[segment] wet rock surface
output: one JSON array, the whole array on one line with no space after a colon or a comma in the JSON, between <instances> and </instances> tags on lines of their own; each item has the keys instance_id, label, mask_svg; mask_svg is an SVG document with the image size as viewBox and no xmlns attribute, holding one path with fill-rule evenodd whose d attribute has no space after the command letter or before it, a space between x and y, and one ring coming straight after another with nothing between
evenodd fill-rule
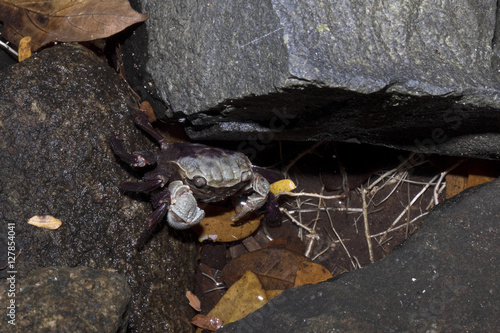
<instances>
[{"instance_id":1,"label":"wet rock surface","mask_svg":"<svg viewBox=\"0 0 500 333\"><path fill-rule=\"evenodd\" d=\"M14 332L13 327L19 332L114 332L125 333L128 325L129 309L131 298L131 291L125 278L111 270L99 270L86 267L71 268L63 267L49 267L32 270L26 278L14 282L20 286L16 295L15 326L8 325L4 322L0 328L0 332ZM9 300L6 294L0 293L0 304L8 304Z\"/></svg>"},{"instance_id":2,"label":"wet rock surface","mask_svg":"<svg viewBox=\"0 0 500 333\"><path fill-rule=\"evenodd\" d=\"M288 140L348 140L390 146L422 152L499 159L500 155L496 148L500 142L499 125L500 52L497 41L498 20L496 7L489 2L477 0L464 3L397 1L381 4L373 1L343 1L309 2L275 0L251 3L244 1L200 3L195 1L176 1L134 0L136 8L149 14L149 18L124 45L132 85L143 92L164 116L168 106L167 116L185 118L189 136L194 139L248 140L255 148L273 139Z\"/></svg>"},{"instance_id":3,"label":"wet rock surface","mask_svg":"<svg viewBox=\"0 0 500 333\"><path fill-rule=\"evenodd\" d=\"M66 44L47 49L21 63L3 70L0 74L0 152L0 207L1 235L7 235L8 225L13 227L17 258L14 264L17 279L21 280L37 268L52 266L76 267L85 266L100 269L113 269L125 277L132 290L129 332L176 332L191 331L191 326L187 320L193 314L187 304L179 301L191 287L194 268L194 242L189 239L189 232L175 233L166 227L139 253L134 246L145 227L148 215L152 212L148 196L126 196L117 188L121 181L134 179L138 174L118 162L109 145L108 138L114 136L123 139L131 150L156 149L155 145L134 126L132 119L137 109L124 82L105 62L83 47ZM34 215L50 215L62 220L62 226L56 230L42 229L26 223ZM1 251L0 267L4 266L7 260L4 246ZM0 273L2 279L6 278L8 270L4 269Z\"/></svg>"},{"instance_id":4,"label":"wet rock surface","mask_svg":"<svg viewBox=\"0 0 500 333\"><path fill-rule=\"evenodd\" d=\"M500 327L500 320L496 313L500 305L500 285L497 278L500 271L500 251L498 247L500 210L500 180L495 181L472 188L437 206L426 218L420 230L385 258L376 263L359 270L348 273L324 283L287 290L260 309L243 319L223 328L220 332L323 332L346 331L393 332L450 332L467 331L490 332Z\"/></svg>"}]
</instances>

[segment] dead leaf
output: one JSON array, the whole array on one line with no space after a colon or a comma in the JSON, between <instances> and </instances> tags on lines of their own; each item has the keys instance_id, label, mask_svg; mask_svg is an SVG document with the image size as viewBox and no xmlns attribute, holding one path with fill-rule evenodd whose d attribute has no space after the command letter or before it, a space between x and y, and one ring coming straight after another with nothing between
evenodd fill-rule
<instances>
[{"instance_id":1,"label":"dead leaf","mask_svg":"<svg viewBox=\"0 0 500 333\"><path fill-rule=\"evenodd\" d=\"M268 298L268 301L272 299L282 293L285 290L265 290L267 298Z\"/></svg>"},{"instance_id":2,"label":"dead leaf","mask_svg":"<svg viewBox=\"0 0 500 333\"><path fill-rule=\"evenodd\" d=\"M109 0L105 1L97 0L0 0L0 20L4 25L2 36L17 46L22 38L28 36L32 37L32 50L37 50L42 46L53 41L68 42L85 41L108 37L135 23L142 22L147 19L147 14L141 14L133 10L127 0Z\"/></svg>"},{"instance_id":3,"label":"dead leaf","mask_svg":"<svg viewBox=\"0 0 500 333\"><path fill-rule=\"evenodd\" d=\"M446 199L448 199L468 188L490 181L499 177L500 173L500 167L498 161L494 161L474 159L470 159L446 175L445 179L446 183Z\"/></svg>"},{"instance_id":4,"label":"dead leaf","mask_svg":"<svg viewBox=\"0 0 500 333\"><path fill-rule=\"evenodd\" d=\"M25 37L21 39L21 40L18 47L18 61L21 62L25 60L30 57L31 57L31 37Z\"/></svg>"},{"instance_id":5,"label":"dead leaf","mask_svg":"<svg viewBox=\"0 0 500 333\"><path fill-rule=\"evenodd\" d=\"M267 248L280 248L287 249L300 254L304 253L306 248L303 242L298 236L294 234L290 235L285 234L283 237L273 238L274 239L264 246Z\"/></svg>"},{"instance_id":6,"label":"dead leaf","mask_svg":"<svg viewBox=\"0 0 500 333\"><path fill-rule=\"evenodd\" d=\"M200 328L205 329L212 331L216 331L218 329L222 327L222 321L218 318L212 317L205 315L201 314L198 314L192 319L191 323L196 326Z\"/></svg>"},{"instance_id":7,"label":"dead leaf","mask_svg":"<svg viewBox=\"0 0 500 333\"><path fill-rule=\"evenodd\" d=\"M199 241L210 240L217 242L231 242L245 238L252 234L260 226L260 217L251 220L241 219L237 221L232 221L231 218L236 214L234 210L221 210L221 208L217 206L210 206L205 209L206 217L201 222L201 223L193 228L194 230L199 236Z\"/></svg>"},{"instance_id":8,"label":"dead leaf","mask_svg":"<svg viewBox=\"0 0 500 333\"><path fill-rule=\"evenodd\" d=\"M189 301L189 305L197 311L201 311L201 303L197 296L190 291L188 290L185 295L186 297Z\"/></svg>"},{"instance_id":9,"label":"dead leaf","mask_svg":"<svg viewBox=\"0 0 500 333\"><path fill-rule=\"evenodd\" d=\"M259 278L265 290L278 289L287 289L293 287L297 270L301 268L300 264L304 262L310 262L308 258L300 254L281 248L265 248L260 250L247 253L230 261L224 268L222 277L227 287L234 283L248 270L254 272Z\"/></svg>"},{"instance_id":10,"label":"dead leaf","mask_svg":"<svg viewBox=\"0 0 500 333\"><path fill-rule=\"evenodd\" d=\"M42 228L54 230L59 228L62 224L62 221L49 215L44 215L46 216L34 216L28 220L28 224L34 225L34 226Z\"/></svg>"},{"instance_id":11,"label":"dead leaf","mask_svg":"<svg viewBox=\"0 0 500 333\"><path fill-rule=\"evenodd\" d=\"M323 266L319 264L312 262L303 262L300 267L297 271L294 286L301 286L307 284L313 284L325 281L333 277L329 270Z\"/></svg>"},{"instance_id":12,"label":"dead leaf","mask_svg":"<svg viewBox=\"0 0 500 333\"><path fill-rule=\"evenodd\" d=\"M215 307L209 312L208 316L221 319L222 323L225 325L242 318L263 306L268 301L267 296L257 276L252 271L246 271L239 280L230 287Z\"/></svg>"}]
</instances>

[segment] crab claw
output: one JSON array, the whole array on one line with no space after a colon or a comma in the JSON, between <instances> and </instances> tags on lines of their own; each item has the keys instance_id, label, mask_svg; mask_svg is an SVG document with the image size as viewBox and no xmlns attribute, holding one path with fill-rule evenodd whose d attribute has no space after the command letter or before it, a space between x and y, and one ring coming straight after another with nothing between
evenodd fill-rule
<instances>
[{"instance_id":1,"label":"crab claw","mask_svg":"<svg viewBox=\"0 0 500 333\"><path fill-rule=\"evenodd\" d=\"M168 224L175 229L187 229L201 222L205 215L204 211L197 206L197 202L188 186L183 184L181 181L174 181L169 184L169 190L171 194L171 201L167 218Z\"/></svg>"},{"instance_id":2,"label":"crab claw","mask_svg":"<svg viewBox=\"0 0 500 333\"><path fill-rule=\"evenodd\" d=\"M251 190L252 194L245 197L245 199L236 204L236 210L237 214L231 218L234 221L242 217L247 214L256 210L263 206L267 199L270 189L270 184L264 177L257 173L255 173L253 178L247 189L243 190Z\"/></svg>"}]
</instances>

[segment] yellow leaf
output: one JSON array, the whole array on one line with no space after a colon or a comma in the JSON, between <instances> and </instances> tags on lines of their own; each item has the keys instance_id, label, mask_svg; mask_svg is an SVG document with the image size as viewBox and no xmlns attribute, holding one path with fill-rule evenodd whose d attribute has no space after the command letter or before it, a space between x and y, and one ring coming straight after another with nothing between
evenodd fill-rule
<instances>
[{"instance_id":1,"label":"yellow leaf","mask_svg":"<svg viewBox=\"0 0 500 333\"><path fill-rule=\"evenodd\" d=\"M323 266L319 264L311 262L301 262L301 268L297 270L296 276L295 278L294 287L303 285L308 284L313 284L324 281L328 279L333 277L331 273Z\"/></svg>"},{"instance_id":2,"label":"yellow leaf","mask_svg":"<svg viewBox=\"0 0 500 333\"><path fill-rule=\"evenodd\" d=\"M208 316L218 318L222 321L224 325L242 318L263 306L268 300L265 292L257 276L252 271L247 271L238 281L231 286L213 309L209 312Z\"/></svg>"},{"instance_id":3,"label":"yellow leaf","mask_svg":"<svg viewBox=\"0 0 500 333\"><path fill-rule=\"evenodd\" d=\"M272 290L265 290L268 300L270 300L275 297L282 293L284 290L279 289L276 289Z\"/></svg>"},{"instance_id":4,"label":"yellow leaf","mask_svg":"<svg viewBox=\"0 0 500 333\"><path fill-rule=\"evenodd\" d=\"M62 221L49 215L44 215L46 216L34 216L28 220L28 224L34 225L34 226L42 228L54 230L59 228L62 224Z\"/></svg>"},{"instance_id":5,"label":"yellow leaf","mask_svg":"<svg viewBox=\"0 0 500 333\"><path fill-rule=\"evenodd\" d=\"M234 210L224 211L219 207L214 206L205 208L206 217L201 222L201 223L193 228L195 232L197 232L200 241L207 240L211 240L217 242L231 242L239 240L249 236L260 226L260 217L250 220L243 218L237 221L230 220L236 213Z\"/></svg>"},{"instance_id":6,"label":"yellow leaf","mask_svg":"<svg viewBox=\"0 0 500 333\"><path fill-rule=\"evenodd\" d=\"M286 192L294 190L296 187L292 180L288 179L284 179L271 184L271 188L270 191L275 195L281 192Z\"/></svg>"},{"instance_id":7,"label":"yellow leaf","mask_svg":"<svg viewBox=\"0 0 500 333\"><path fill-rule=\"evenodd\" d=\"M27 36L27 37L22 38L19 44L18 49L18 61L21 62L30 57L31 55L31 37Z\"/></svg>"}]
</instances>

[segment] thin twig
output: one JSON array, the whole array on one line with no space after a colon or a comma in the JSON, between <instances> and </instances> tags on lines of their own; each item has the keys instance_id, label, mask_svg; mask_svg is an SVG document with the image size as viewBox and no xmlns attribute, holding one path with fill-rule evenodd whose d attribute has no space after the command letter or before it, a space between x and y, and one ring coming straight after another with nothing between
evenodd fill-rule
<instances>
[{"instance_id":1,"label":"thin twig","mask_svg":"<svg viewBox=\"0 0 500 333\"><path fill-rule=\"evenodd\" d=\"M10 43L0 40L0 47L3 48L10 53L17 59L18 57L18 52L13 49L13 48L8 45Z\"/></svg>"},{"instance_id":2,"label":"thin twig","mask_svg":"<svg viewBox=\"0 0 500 333\"><path fill-rule=\"evenodd\" d=\"M310 260L314 261L329 250L330 249L332 244L331 241L329 241L326 247Z\"/></svg>"},{"instance_id":3,"label":"thin twig","mask_svg":"<svg viewBox=\"0 0 500 333\"><path fill-rule=\"evenodd\" d=\"M300 227L306 230L310 233L314 232L313 231L312 229L304 225L292 216L286 209L282 208L280 208L280 211L286 215L296 224Z\"/></svg>"},{"instance_id":4,"label":"thin twig","mask_svg":"<svg viewBox=\"0 0 500 333\"><path fill-rule=\"evenodd\" d=\"M401 183L402 183L404 178L408 176L408 172L404 172L402 177L398 180L397 184L396 184L388 195L382 200L378 203L374 203L372 204L376 207L380 205L386 201L397 189ZM377 190L379 190L384 187L387 183L382 186L382 187ZM394 179L396 179L395 177Z\"/></svg>"},{"instance_id":5,"label":"thin twig","mask_svg":"<svg viewBox=\"0 0 500 333\"><path fill-rule=\"evenodd\" d=\"M363 214L364 222L365 236L368 247L370 262L373 263L375 262L374 257L372 245L370 235L369 229L368 216L366 198L366 194L365 190L362 185L361 188L361 193L363 208Z\"/></svg>"},{"instance_id":6,"label":"thin twig","mask_svg":"<svg viewBox=\"0 0 500 333\"><path fill-rule=\"evenodd\" d=\"M385 235L389 232L392 232L400 229L407 226L405 225L407 224L403 224L396 227L370 236L372 238ZM422 217L428 214L429 214L429 212L425 212L412 219L409 223L410 224L414 223L415 222ZM381 238L380 243L382 240Z\"/></svg>"},{"instance_id":7,"label":"thin twig","mask_svg":"<svg viewBox=\"0 0 500 333\"><path fill-rule=\"evenodd\" d=\"M335 235L344 249L350 260L351 264L355 270L357 268L361 268L361 267L357 261L358 267L356 267L356 263L353 260L353 258L350 253L339 234L335 228L333 224L333 221L330 214L328 210L326 210L327 215L330 223L331 228L335 234Z\"/></svg>"},{"instance_id":8,"label":"thin twig","mask_svg":"<svg viewBox=\"0 0 500 333\"><path fill-rule=\"evenodd\" d=\"M386 229L386 234L387 236L387 232L397 224L401 218L405 215L407 210L412 206L429 187L431 183L435 181L438 177L438 175L435 175L428 184L424 186L422 190L414 197L408 206L406 206L402 213L401 213L391 225L387 231ZM384 235L381 240L382 240L382 242L385 237Z\"/></svg>"},{"instance_id":9,"label":"thin twig","mask_svg":"<svg viewBox=\"0 0 500 333\"><path fill-rule=\"evenodd\" d=\"M438 195L438 190L440 185L442 181L446 175L457 167L466 160L460 160L460 161L456 163L449 168L442 172L441 173L440 177L437 182L434 188L433 194L435 206L439 204Z\"/></svg>"},{"instance_id":10,"label":"thin twig","mask_svg":"<svg viewBox=\"0 0 500 333\"><path fill-rule=\"evenodd\" d=\"M362 212L362 208L349 208L341 207L337 208L331 207L320 207L319 210L324 211L342 212L355 213L360 213ZM315 212L318 210L316 209L301 209L300 212L304 213L308 213ZM294 214L294 213L299 210L289 210L288 209L289 213Z\"/></svg>"},{"instance_id":11,"label":"thin twig","mask_svg":"<svg viewBox=\"0 0 500 333\"><path fill-rule=\"evenodd\" d=\"M275 196L278 197L284 195L292 196L293 197L300 197L302 196L319 198L324 199L341 199L346 197L346 195L344 194L330 196L326 196L315 193L296 192L284 191L285 192L280 192Z\"/></svg>"}]
</instances>

